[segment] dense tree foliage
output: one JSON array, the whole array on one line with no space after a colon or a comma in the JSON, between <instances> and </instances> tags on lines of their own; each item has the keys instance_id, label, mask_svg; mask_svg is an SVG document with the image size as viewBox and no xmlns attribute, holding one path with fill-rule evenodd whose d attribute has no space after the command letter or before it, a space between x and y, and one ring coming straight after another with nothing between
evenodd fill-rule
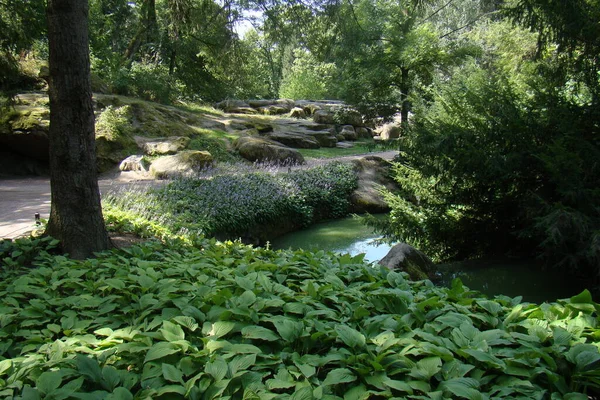
<instances>
[{"instance_id":1,"label":"dense tree foliage","mask_svg":"<svg viewBox=\"0 0 600 400\"><path fill-rule=\"evenodd\" d=\"M600 256L599 172L596 161L600 155L599 140L597 36L588 34L598 28L597 19L592 19L600 10L588 2L573 2L564 9L557 9L552 2L522 2L507 10L508 14L532 28L532 35L501 22L483 24L468 37L480 46L481 53L437 83L430 99L422 101L409 134L402 146L402 161L396 166L397 178L404 188L400 196L389 196L394 208L388 232L395 236L420 244L442 258L461 258L495 252L534 253L550 265L564 267L597 278Z\"/></svg>"},{"instance_id":2,"label":"dense tree foliage","mask_svg":"<svg viewBox=\"0 0 600 400\"><path fill-rule=\"evenodd\" d=\"M7 0L0 3L0 90L7 91L30 86L32 82L21 71L17 62L24 51L29 50L36 40L42 39L45 31L44 8L44 2L40 0L28 1Z\"/></svg>"}]
</instances>

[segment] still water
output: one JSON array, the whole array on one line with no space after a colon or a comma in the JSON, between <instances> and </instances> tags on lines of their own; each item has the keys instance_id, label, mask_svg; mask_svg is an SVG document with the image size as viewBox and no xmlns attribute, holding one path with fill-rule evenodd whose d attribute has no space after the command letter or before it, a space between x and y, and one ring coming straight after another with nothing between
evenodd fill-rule
<instances>
[{"instance_id":1,"label":"still water","mask_svg":"<svg viewBox=\"0 0 600 400\"><path fill-rule=\"evenodd\" d=\"M491 296L503 294L510 297L523 296L524 301L539 303L573 296L586 288L583 283L553 270L542 271L533 262L518 260L504 259L506 260L473 260L439 266L442 284L449 285L453 278L460 278L466 286ZM314 225L304 230L290 233L272 241L271 246L276 249L309 249L348 253L352 255L364 253L366 261L373 262L378 261L386 255L391 247L390 245L376 245L373 241L379 237L370 228L365 226L355 219L351 217Z\"/></svg>"}]
</instances>

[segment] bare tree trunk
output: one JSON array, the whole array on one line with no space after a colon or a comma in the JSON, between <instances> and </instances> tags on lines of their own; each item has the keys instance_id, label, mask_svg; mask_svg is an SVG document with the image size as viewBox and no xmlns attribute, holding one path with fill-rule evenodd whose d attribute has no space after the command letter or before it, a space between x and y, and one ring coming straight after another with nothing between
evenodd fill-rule
<instances>
[{"instance_id":1,"label":"bare tree trunk","mask_svg":"<svg viewBox=\"0 0 600 400\"><path fill-rule=\"evenodd\" d=\"M48 0L47 7L50 76L49 80L50 114L49 139L50 143L51 211L46 233L61 241L63 250L75 258L81 259L91 256L93 252L107 249L110 243L105 227L101 208L96 166L94 119L90 77L90 69L88 39L88 0Z\"/></svg>"},{"instance_id":2,"label":"bare tree trunk","mask_svg":"<svg viewBox=\"0 0 600 400\"><path fill-rule=\"evenodd\" d=\"M401 70L401 80L400 85L401 97L401 121L402 135L406 134L406 130L408 129L408 122L410 103L408 99L409 95L410 88L409 75L409 69L404 67Z\"/></svg>"}]
</instances>

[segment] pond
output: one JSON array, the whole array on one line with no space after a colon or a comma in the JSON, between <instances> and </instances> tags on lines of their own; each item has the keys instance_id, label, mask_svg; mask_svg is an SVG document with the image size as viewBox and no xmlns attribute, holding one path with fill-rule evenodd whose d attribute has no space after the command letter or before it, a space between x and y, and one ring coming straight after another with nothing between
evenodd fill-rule
<instances>
[{"instance_id":1,"label":"pond","mask_svg":"<svg viewBox=\"0 0 600 400\"><path fill-rule=\"evenodd\" d=\"M506 259L496 259L492 260L472 260L439 266L441 275L441 283L448 286L453 278L460 278L466 286L491 296L503 294L510 297L523 296L524 301L539 303L573 296L585 288L584 283L554 270L541 270L533 261ZM287 234L270 242L274 249L298 248L331 251L356 255L364 252L366 261L376 262L387 254L391 246L386 244L376 245L373 241L379 237L371 228L364 226L355 218L350 217L342 219L320 223L303 230Z\"/></svg>"}]
</instances>

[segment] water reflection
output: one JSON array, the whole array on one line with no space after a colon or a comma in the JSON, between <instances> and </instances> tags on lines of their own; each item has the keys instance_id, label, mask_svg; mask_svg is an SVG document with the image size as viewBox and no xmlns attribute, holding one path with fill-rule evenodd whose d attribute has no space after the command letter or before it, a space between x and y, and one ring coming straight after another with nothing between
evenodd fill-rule
<instances>
[{"instance_id":1,"label":"water reflection","mask_svg":"<svg viewBox=\"0 0 600 400\"><path fill-rule=\"evenodd\" d=\"M371 228L365 226L356 219L351 217L347 218L320 223L312 226L304 230L291 233L276 239L271 243L273 248L278 249L285 249L289 248L294 249L321 250L345 253L349 253L354 256L365 252L365 260L371 262L378 261L388 253L391 246L386 244L377 245L374 242L378 237Z\"/></svg>"},{"instance_id":2,"label":"water reflection","mask_svg":"<svg viewBox=\"0 0 600 400\"><path fill-rule=\"evenodd\" d=\"M531 260L497 259L493 260L472 260L438 266L442 276L442 284L449 285L453 278L460 278L465 286L477 290L490 296L505 295L510 297L523 296L523 300L536 303L570 297L582 291L585 287L584 283L559 271L549 269L543 270Z\"/></svg>"},{"instance_id":3,"label":"water reflection","mask_svg":"<svg viewBox=\"0 0 600 400\"><path fill-rule=\"evenodd\" d=\"M580 281L554 270L543 271L531 261L505 259L507 260L473 260L439 266L443 284L449 285L453 278L460 278L466 286L490 296L503 295L512 297L523 296L523 300L537 303L570 297L582 291L585 285ZM363 225L355 218L348 218L321 223L304 230L285 235L271 242L274 249L307 249L331 251L356 255L365 252L365 261L376 262L387 254L391 246L387 245L376 245L373 241L379 237L370 228Z\"/></svg>"}]
</instances>

